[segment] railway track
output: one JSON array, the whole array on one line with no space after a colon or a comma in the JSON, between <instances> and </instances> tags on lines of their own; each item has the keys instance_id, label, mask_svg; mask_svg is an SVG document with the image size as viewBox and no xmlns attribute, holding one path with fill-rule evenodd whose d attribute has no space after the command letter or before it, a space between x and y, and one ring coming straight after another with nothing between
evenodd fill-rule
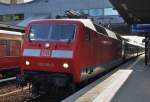
<instances>
[{"instance_id":1,"label":"railway track","mask_svg":"<svg viewBox=\"0 0 150 102\"><path fill-rule=\"evenodd\" d=\"M35 102L36 100L36 102L39 101L40 101L41 96L40 95L30 98L24 100L24 102Z\"/></svg>"},{"instance_id":2,"label":"railway track","mask_svg":"<svg viewBox=\"0 0 150 102\"><path fill-rule=\"evenodd\" d=\"M16 78L14 77L11 78L3 79L0 80L0 95L3 94L4 94L16 88L15 81Z\"/></svg>"},{"instance_id":3,"label":"railway track","mask_svg":"<svg viewBox=\"0 0 150 102\"><path fill-rule=\"evenodd\" d=\"M30 96L28 89L30 88L26 87L22 89L17 88L16 85L16 77L10 77L12 78L1 79L0 82L0 102L20 102L22 98L27 97L25 96Z\"/></svg>"},{"instance_id":4,"label":"railway track","mask_svg":"<svg viewBox=\"0 0 150 102\"><path fill-rule=\"evenodd\" d=\"M38 95L33 97L29 97L22 101L23 102L61 102L61 100L62 100L71 95L72 94L67 94L69 93L64 90L63 93L60 89L59 91L61 91L57 94L52 92L50 93Z\"/></svg>"},{"instance_id":5,"label":"railway track","mask_svg":"<svg viewBox=\"0 0 150 102\"><path fill-rule=\"evenodd\" d=\"M27 87L23 88L25 89L16 89L10 92L3 94L0 95L0 102L22 102L23 99L30 97L31 94L30 93Z\"/></svg>"},{"instance_id":6,"label":"railway track","mask_svg":"<svg viewBox=\"0 0 150 102\"><path fill-rule=\"evenodd\" d=\"M16 79L16 77L12 77L10 78L2 79L0 80L0 84L12 81L15 81Z\"/></svg>"},{"instance_id":7,"label":"railway track","mask_svg":"<svg viewBox=\"0 0 150 102\"><path fill-rule=\"evenodd\" d=\"M44 99L44 102L46 102L47 99L47 101L48 102L49 102L48 100L49 100L47 96L45 95L37 96L33 97L30 90L29 91L29 86L22 88L17 88L16 85L15 81L16 83L16 78L15 77L4 79L2 79L0 81L0 102L43 102ZM52 100L54 99L49 99L51 100L50 102L51 102L60 102L55 100L57 99Z\"/></svg>"}]
</instances>

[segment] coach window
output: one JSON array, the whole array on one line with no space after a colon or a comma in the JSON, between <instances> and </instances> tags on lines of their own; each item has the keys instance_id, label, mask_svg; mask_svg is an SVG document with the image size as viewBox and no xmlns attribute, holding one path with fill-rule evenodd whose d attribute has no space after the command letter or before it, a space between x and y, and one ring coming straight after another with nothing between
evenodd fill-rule
<instances>
[{"instance_id":1,"label":"coach window","mask_svg":"<svg viewBox=\"0 0 150 102\"><path fill-rule=\"evenodd\" d=\"M85 39L86 41L90 41L91 39L91 30L87 28L85 34Z\"/></svg>"},{"instance_id":2,"label":"coach window","mask_svg":"<svg viewBox=\"0 0 150 102\"><path fill-rule=\"evenodd\" d=\"M9 50L7 46L7 41L5 40L0 40L0 48L1 54L0 52L0 57L7 56L9 55L7 55Z\"/></svg>"},{"instance_id":3,"label":"coach window","mask_svg":"<svg viewBox=\"0 0 150 102\"><path fill-rule=\"evenodd\" d=\"M10 56L19 56L19 55L20 49L19 51L20 47L20 41L16 40L11 40L10 43Z\"/></svg>"}]
</instances>

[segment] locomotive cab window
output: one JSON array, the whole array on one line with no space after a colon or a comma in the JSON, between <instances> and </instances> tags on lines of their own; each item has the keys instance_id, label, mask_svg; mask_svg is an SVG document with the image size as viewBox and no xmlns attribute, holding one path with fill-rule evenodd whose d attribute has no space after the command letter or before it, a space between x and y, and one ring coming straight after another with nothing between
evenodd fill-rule
<instances>
[{"instance_id":1,"label":"locomotive cab window","mask_svg":"<svg viewBox=\"0 0 150 102\"><path fill-rule=\"evenodd\" d=\"M33 24L31 28L29 36L30 38L30 40L45 41L58 41L63 42L70 41L71 39L71 42L74 38L75 30L76 27L75 24Z\"/></svg>"}]
</instances>

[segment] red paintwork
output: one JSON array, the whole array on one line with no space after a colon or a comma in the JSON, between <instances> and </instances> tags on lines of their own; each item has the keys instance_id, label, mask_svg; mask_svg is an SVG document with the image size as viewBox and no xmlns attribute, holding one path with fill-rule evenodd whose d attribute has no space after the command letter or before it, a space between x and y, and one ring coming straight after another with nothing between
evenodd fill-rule
<instances>
[{"instance_id":1,"label":"red paintwork","mask_svg":"<svg viewBox=\"0 0 150 102\"><path fill-rule=\"evenodd\" d=\"M92 36L93 38L90 45L89 42L88 42L84 40L84 36L82 35L85 33L81 31L85 31L85 28L81 28L84 30L81 30L80 40L77 45L78 45L78 51L76 53L75 62L76 68L83 68L92 66L97 65L99 65L110 62L111 61L122 57L121 53L122 49L121 42L103 35L101 35L97 36L95 31L91 32L93 33ZM80 76L80 69L77 70L77 75L75 76ZM80 79L80 77L74 77L76 78L75 80L79 81ZM103 43L105 41L108 43ZM81 57L78 57L79 56Z\"/></svg>"},{"instance_id":2,"label":"red paintwork","mask_svg":"<svg viewBox=\"0 0 150 102\"><path fill-rule=\"evenodd\" d=\"M90 43L83 38L85 38L84 36L86 29L82 23L78 21L74 21L58 20L43 20L41 21L34 21L29 24L26 29L26 33L23 46L22 53L21 55L23 55L23 50L26 49L46 49L51 51L52 50L71 50L74 52L73 57L72 59L52 58L49 56L29 57L21 56L21 61L20 65L21 65L22 72L24 72L24 70L35 71L57 72L62 73L70 73L73 75L74 81L75 82L77 83L81 81L81 77L80 72L82 68L103 64L113 60L118 59L122 57L122 45L120 40L116 40L107 36L105 36L101 34L97 35L96 32L91 30L92 32L92 38L91 43ZM51 47L49 48L44 48L44 47L47 42L39 41L34 41L30 42L28 39L28 33L31 26L31 25L35 23L40 24L46 23L57 24L77 24L76 34L75 35L75 39L69 44L62 42L49 42L49 43ZM66 69L62 68L62 63L64 63L65 62L69 62L71 65L72 66L68 69ZM50 63L54 64L50 66L42 66L36 65L39 63ZM25 63L26 60L31 61L31 65L30 66L26 66Z\"/></svg>"},{"instance_id":3,"label":"red paintwork","mask_svg":"<svg viewBox=\"0 0 150 102\"><path fill-rule=\"evenodd\" d=\"M2 57L4 58L0 58L0 71L7 69L7 70L15 68L19 68L19 57Z\"/></svg>"},{"instance_id":4,"label":"red paintwork","mask_svg":"<svg viewBox=\"0 0 150 102\"><path fill-rule=\"evenodd\" d=\"M9 71L8 70L19 68L19 60L20 56L19 56L20 54L21 44L22 40L21 42L22 37L21 39L22 36L18 35L20 36L7 34L2 34L2 38L0 38L0 71L4 72L5 70Z\"/></svg>"}]
</instances>

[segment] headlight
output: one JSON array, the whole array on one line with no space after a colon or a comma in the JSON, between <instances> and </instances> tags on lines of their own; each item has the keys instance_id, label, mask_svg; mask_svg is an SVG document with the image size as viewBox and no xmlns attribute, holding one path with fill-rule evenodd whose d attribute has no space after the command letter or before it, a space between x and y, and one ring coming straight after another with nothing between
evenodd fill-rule
<instances>
[{"instance_id":1,"label":"headlight","mask_svg":"<svg viewBox=\"0 0 150 102\"><path fill-rule=\"evenodd\" d=\"M30 65L30 61L26 61L25 63L28 67Z\"/></svg>"},{"instance_id":2,"label":"headlight","mask_svg":"<svg viewBox=\"0 0 150 102\"><path fill-rule=\"evenodd\" d=\"M69 64L68 63L64 63L63 66L66 70L67 69L69 68Z\"/></svg>"},{"instance_id":3,"label":"headlight","mask_svg":"<svg viewBox=\"0 0 150 102\"><path fill-rule=\"evenodd\" d=\"M49 48L50 46L49 42L48 44L47 42L45 45L46 48Z\"/></svg>"}]
</instances>

